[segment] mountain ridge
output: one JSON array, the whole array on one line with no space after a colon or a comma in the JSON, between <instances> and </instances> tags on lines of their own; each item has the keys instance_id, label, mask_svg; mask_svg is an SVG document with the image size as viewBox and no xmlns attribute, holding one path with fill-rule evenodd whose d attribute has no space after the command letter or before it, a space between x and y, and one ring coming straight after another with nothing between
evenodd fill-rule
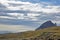
<instances>
[{"instance_id":1,"label":"mountain ridge","mask_svg":"<svg viewBox=\"0 0 60 40\"><path fill-rule=\"evenodd\" d=\"M37 30L46 28L54 26L57 26L57 24L52 22L53 21L48 21L44 22L43 24L40 24L42 25L35 30Z\"/></svg>"}]
</instances>

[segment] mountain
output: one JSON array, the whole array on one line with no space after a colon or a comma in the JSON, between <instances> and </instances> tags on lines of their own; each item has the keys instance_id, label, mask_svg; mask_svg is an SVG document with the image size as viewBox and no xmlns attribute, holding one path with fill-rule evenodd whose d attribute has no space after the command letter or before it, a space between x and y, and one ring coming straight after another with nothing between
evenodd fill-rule
<instances>
[{"instance_id":1,"label":"mountain","mask_svg":"<svg viewBox=\"0 0 60 40\"><path fill-rule=\"evenodd\" d=\"M56 23L51 22L53 21L48 21L44 23L40 26L40 27L35 30L37 30L49 27L56 26L57 26Z\"/></svg>"},{"instance_id":2,"label":"mountain","mask_svg":"<svg viewBox=\"0 0 60 40\"><path fill-rule=\"evenodd\" d=\"M0 35L1 34L11 33L12 32L6 31L0 31Z\"/></svg>"}]
</instances>

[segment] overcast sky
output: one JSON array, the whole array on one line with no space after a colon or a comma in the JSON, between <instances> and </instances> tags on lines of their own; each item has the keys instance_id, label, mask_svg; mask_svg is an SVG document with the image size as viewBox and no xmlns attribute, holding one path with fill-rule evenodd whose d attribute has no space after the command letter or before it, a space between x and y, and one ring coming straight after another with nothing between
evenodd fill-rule
<instances>
[{"instance_id":1,"label":"overcast sky","mask_svg":"<svg viewBox=\"0 0 60 40\"><path fill-rule=\"evenodd\" d=\"M0 31L7 31L17 32L29 30L33 30L40 26L40 25L46 21L51 20L53 22L58 24L59 26L60 24L60 0L0 0ZM12 30L13 30L14 31L12 31Z\"/></svg>"}]
</instances>

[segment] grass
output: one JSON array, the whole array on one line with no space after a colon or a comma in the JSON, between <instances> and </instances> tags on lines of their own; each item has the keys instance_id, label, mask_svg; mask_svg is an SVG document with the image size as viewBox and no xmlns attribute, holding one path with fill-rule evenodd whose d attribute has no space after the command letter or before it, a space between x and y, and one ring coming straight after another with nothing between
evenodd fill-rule
<instances>
[{"instance_id":1,"label":"grass","mask_svg":"<svg viewBox=\"0 0 60 40\"><path fill-rule=\"evenodd\" d=\"M59 35L60 37L60 25L59 27L57 26L55 27L51 27L38 30L34 31L30 31L19 33L13 33L0 35L0 39L6 39L10 38L8 39L15 38L21 38L19 39L28 38L35 38L41 36L39 37L46 35L52 35L50 34L48 33L55 33L53 35L57 35L58 36Z\"/></svg>"}]
</instances>

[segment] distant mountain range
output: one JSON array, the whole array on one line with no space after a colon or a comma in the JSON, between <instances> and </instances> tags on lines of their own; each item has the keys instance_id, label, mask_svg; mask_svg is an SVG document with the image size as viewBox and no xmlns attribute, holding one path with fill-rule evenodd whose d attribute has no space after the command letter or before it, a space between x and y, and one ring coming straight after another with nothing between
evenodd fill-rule
<instances>
[{"instance_id":1,"label":"distant mountain range","mask_svg":"<svg viewBox=\"0 0 60 40\"><path fill-rule=\"evenodd\" d=\"M1 34L12 33L10 31L0 31L0 35Z\"/></svg>"},{"instance_id":2,"label":"distant mountain range","mask_svg":"<svg viewBox=\"0 0 60 40\"><path fill-rule=\"evenodd\" d=\"M57 26L57 24L52 22L53 21L48 21L44 23L40 26L40 27L35 30L37 30L50 27L55 26Z\"/></svg>"}]
</instances>

